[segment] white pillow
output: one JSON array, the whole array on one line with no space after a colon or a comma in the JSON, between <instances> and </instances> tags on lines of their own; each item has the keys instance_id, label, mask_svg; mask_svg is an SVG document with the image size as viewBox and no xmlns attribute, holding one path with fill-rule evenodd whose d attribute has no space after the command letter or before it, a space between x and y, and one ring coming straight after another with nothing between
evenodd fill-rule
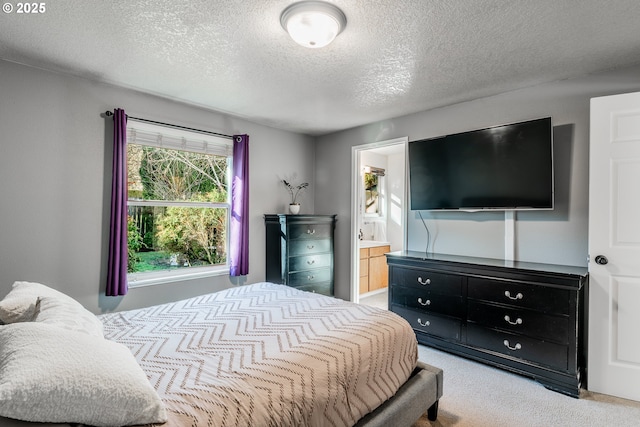
<instances>
[{"instance_id":1,"label":"white pillow","mask_svg":"<svg viewBox=\"0 0 640 427\"><path fill-rule=\"evenodd\" d=\"M166 409L127 346L104 339L42 323L27 322L0 326L0 416L34 422L80 423L95 426L118 426L163 423L167 420Z\"/></svg>"},{"instance_id":2,"label":"white pillow","mask_svg":"<svg viewBox=\"0 0 640 427\"><path fill-rule=\"evenodd\" d=\"M0 323L8 324L18 322L32 321L36 314L36 307L38 300L37 296L29 295L21 295L10 292L7 296L0 301Z\"/></svg>"},{"instance_id":3,"label":"white pillow","mask_svg":"<svg viewBox=\"0 0 640 427\"><path fill-rule=\"evenodd\" d=\"M74 300L71 301L49 296L40 297L37 304L36 315L33 321L51 324L67 329L86 333L100 338L104 338L103 324L97 317Z\"/></svg>"},{"instance_id":4,"label":"white pillow","mask_svg":"<svg viewBox=\"0 0 640 427\"><path fill-rule=\"evenodd\" d=\"M17 281L8 295L0 303L0 320L7 324L22 321L35 321L49 323L69 329L85 332L103 338L103 325L96 316L84 308L81 304L71 297L61 292L42 284L33 282Z\"/></svg>"},{"instance_id":5,"label":"white pillow","mask_svg":"<svg viewBox=\"0 0 640 427\"><path fill-rule=\"evenodd\" d=\"M37 309L36 304L40 296L55 296L64 299L69 299L70 297L47 286L38 283L21 281L17 281L13 283L12 289L0 303L0 318L5 324L23 321L32 321L37 313Z\"/></svg>"},{"instance_id":6,"label":"white pillow","mask_svg":"<svg viewBox=\"0 0 640 427\"><path fill-rule=\"evenodd\" d=\"M4 324L26 321L32 321L37 313L37 308L36 306L39 296L43 295L60 296L64 298L70 298L70 297L44 285L38 283L19 281L15 281L11 290L0 303L0 319Z\"/></svg>"},{"instance_id":7,"label":"white pillow","mask_svg":"<svg viewBox=\"0 0 640 427\"><path fill-rule=\"evenodd\" d=\"M16 281L12 286L12 290L8 296L12 294L16 295L28 295L36 297L41 297L46 296L55 297L77 303L73 298L61 292L41 283L22 281Z\"/></svg>"}]
</instances>

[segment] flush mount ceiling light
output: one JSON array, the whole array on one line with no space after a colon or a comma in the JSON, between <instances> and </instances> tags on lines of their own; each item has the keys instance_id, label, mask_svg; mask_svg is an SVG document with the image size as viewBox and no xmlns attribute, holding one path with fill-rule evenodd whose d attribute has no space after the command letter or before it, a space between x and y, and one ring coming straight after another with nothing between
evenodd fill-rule
<instances>
[{"instance_id":1,"label":"flush mount ceiling light","mask_svg":"<svg viewBox=\"0 0 640 427\"><path fill-rule=\"evenodd\" d=\"M296 43L309 48L321 48L331 43L334 39L346 26L346 17L342 11L334 5L320 1L303 1L289 5L282 13L280 20L282 26Z\"/></svg>"}]
</instances>

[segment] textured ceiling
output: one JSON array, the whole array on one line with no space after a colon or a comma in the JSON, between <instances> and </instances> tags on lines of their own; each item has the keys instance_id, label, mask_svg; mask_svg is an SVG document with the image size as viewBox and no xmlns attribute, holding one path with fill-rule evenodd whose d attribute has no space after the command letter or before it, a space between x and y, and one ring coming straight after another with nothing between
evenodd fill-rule
<instances>
[{"instance_id":1,"label":"textured ceiling","mask_svg":"<svg viewBox=\"0 0 640 427\"><path fill-rule=\"evenodd\" d=\"M393 117L547 82L640 63L640 0L332 0L347 16L347 27L329 47L308 50L295 44L280 26L279 15L292 0L111 0L57 0L45 2L46 12L35 16L7 12L0 15L0 58L42 68L66 72L147 92L205 107L278 128L314 135L319 135Z\"/></svg>"}]
</instances>

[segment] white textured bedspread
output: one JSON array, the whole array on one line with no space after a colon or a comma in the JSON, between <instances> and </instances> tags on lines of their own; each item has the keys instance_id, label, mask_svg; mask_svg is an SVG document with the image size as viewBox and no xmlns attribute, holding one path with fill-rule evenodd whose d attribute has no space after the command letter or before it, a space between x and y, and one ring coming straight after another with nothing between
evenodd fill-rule
<instances>
[{"instance_id":1,"label":"white textured bedspread","mask_svg":"<svg viewBox=\"0 0 640 427\"><path fill-rule=\"evenodd\" d=\"M170 426L296 426L351 426L394 394L409 377L417 362L417 345L414 332L405 320L391 312L269 283L258 283L148 308L102 315L106 338L125 344L129 347L166 404Z\"/></svg>"}]
</instances>

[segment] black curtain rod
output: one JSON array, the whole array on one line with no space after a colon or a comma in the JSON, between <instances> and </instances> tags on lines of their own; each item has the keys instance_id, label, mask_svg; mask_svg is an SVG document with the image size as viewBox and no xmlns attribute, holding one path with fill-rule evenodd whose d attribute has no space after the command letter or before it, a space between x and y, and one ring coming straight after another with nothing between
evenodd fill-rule
<instances>
[{"instance_id":1,"label":"black curtain rod","mask_svg":"<svg viewBox=\"0 0 640 427\"><path fill-rule=\"evenodd\" d=\"M172 124L140 118L135 117L126 115L127 119L131 119L143 122L174 128L191 131L197 132L205 134L217 136L226 138L233 139L233 136L204 130L198 129ZM113 115L113 111L106 111L105 113L108 117Z\"/></svg>"}]
</instances>

